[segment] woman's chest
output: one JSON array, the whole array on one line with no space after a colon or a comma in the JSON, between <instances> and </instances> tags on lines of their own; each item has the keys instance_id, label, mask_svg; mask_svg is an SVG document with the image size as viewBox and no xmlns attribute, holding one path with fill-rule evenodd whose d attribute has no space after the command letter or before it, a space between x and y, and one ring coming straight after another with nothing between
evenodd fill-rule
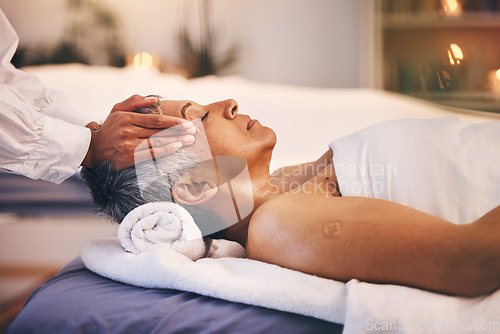
<instances>
[{"instance_id":1,"label":"woman's chest","mask_svg":"<svg viewBox=\"0 0 500 334\"><path fill-rule=\"evenodd\" d=\"M310 195L322 195L328 197L341 197L340 190L339 192L337 179L333 162L332 162L310 179L302 184L301 186L296 188L292 190L292 192L305 194Z\"/></svg>"}]
</instances>

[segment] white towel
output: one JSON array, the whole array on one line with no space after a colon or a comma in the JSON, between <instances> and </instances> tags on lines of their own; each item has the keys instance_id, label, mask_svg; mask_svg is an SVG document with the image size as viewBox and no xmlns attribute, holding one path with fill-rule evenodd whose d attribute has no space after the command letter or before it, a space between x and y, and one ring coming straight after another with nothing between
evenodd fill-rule
<instances>
[{"instance_id":1,"label":"white towel","mask_svg":"<svg viewBox=\"0 0 500 334\"><path fill-rule=\"evenodd\" d=\"M169 248L194 260L198 259L204 256L206 252L206 246L201 233L190 214L183 208L176 203L166 202L156 202L142 205L129 212L120 225L118 229L118 237L122 246L125 250L134 254L151 251L156 248L163 247Z\"/></svg>"},{"instance_id":2,"label":"white towel","mask_svg":"<svg viewBox=\"0 0 500 334\"><path fill-rule=\"evenodd\" d=\"M470 224L500 204L500 188L498 184L500 177L500 144L500 122L491 122L477 123L462 121L453 116L429 120L406 119L381 123L335 141L330 144L335 162L335 170L342 195L368 197L391 201L411 207L457 224Z\"/></svg>"},{"instance_id":3,"label":"white towel","mask_svg":"<svg viewBox=\"0 0 500 334\"><path fill-rule=\"evenodd\" d=\"M81 251L81 258L88 269L102 276L124 283L147 288L168 288L197 293L206 296L300 314L338 323L344 323L346 290L343 283L310 275L254 260L243 258L204 258L194 261L166 247L155 248L148 252L133 254L125 251L116 238L88 242L83 245Z\"/></svg>"},{"instance_id":4,"label":"white towel","mask_svg":"<svg viewBox=\"0 0 500 334\"><path fill-rule=\"evenodd\" d=\"M475 297L455 297L402 286L392 285L373 284L352 280L347 285L347 312L344 333L350 334L371 333L434 333L438 334L457 333L500 333L500 289L491 294Z\"/></svg>"}]
</instances>

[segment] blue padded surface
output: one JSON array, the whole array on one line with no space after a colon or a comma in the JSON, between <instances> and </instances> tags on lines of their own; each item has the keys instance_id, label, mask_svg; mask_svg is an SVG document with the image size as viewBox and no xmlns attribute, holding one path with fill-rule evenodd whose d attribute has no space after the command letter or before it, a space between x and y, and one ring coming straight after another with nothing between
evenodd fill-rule
<instances>
[{"instance_id":1,"label":"blue padded surface","mask_svg":"<svg viewBox=\"0 0 500 334\"><path fill-rule=\"evenodd\" d=\"M165 289L147 289L128 285L107 279L93 273L86 268L78 256L57 274L32 293L21 312L6 333L165 333L342 333L343 326L309 317L279 311L221 300L181 291Z\"/></svg>"}]
</instances>

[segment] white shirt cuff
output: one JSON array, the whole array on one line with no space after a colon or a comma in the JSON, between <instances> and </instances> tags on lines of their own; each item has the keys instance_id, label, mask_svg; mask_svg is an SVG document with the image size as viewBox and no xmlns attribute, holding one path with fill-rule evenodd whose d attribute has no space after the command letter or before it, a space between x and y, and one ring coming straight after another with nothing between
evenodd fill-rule
<instances>
[{"instance_id":1,"label":"white shirt cuff","mask_svg":"<svg viewBox=\"0 0 500 334\"><path fill-rule=\"evenodd\" d=\"M86 155L90 144L91 138L90 130L86 127L74 125L51 117L43 116L43 131L40 137L35 144L35 149L30 153L23 166L23 174L31 178L44 180L56 183L60 183L74 174L78 169Z\"/></svg>"}]
</instances>

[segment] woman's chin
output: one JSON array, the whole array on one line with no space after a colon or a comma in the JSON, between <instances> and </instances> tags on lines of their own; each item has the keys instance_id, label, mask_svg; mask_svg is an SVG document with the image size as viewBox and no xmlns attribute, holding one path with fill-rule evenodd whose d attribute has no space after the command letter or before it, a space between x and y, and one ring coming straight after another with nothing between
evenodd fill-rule
<instances>
[{"instance_id":1,"label":"woman's chin","mask_svg":"<svg viewBox=\"0 0 500 334\"><path fill-rule=\"evenodd\" d=\"M271 150L276 146L277 140L277 136L275 132L271 128L267 127L265 127L269 137L269 146Z\"/></svg>"}]
</instances>

